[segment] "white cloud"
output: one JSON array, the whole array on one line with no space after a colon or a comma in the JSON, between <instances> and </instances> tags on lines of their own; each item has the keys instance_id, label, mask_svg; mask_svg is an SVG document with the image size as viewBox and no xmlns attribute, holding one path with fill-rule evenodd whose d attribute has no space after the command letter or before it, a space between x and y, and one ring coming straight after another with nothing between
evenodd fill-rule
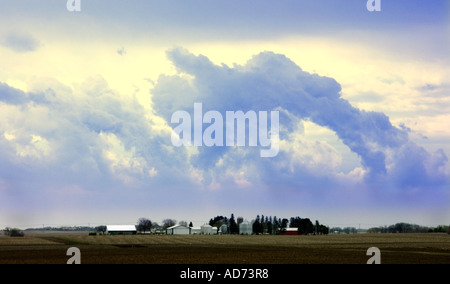
<instances>
[{"instance_id":1,"label":"white cloud","mask_svg":"<svg viewBox=\"0 0 450 284\"><path fill-rule=\"evenodd\" d=\"M275 171L271 177L275 180L280 180L276 169L285 168L293 172L305 171L311 174L328 172L331 176L340 174L338 168L344 159L351 158L355 163L352 168L346 167L348 172L356 173L354 169L364 168L357 173L364 173L367 179L382 180L389 182L389 177L395 178L392 182L411 179L409 171L398 171L408 163L397 156L392 160L392 152L407 152L408 157L413 159L420 169L424 166L430 154L423 148L419 148L409 140L407 131L392 124L388 116L382 113L365 111L354 107L347 101L341 98L341 86L332 78L319 76L302 71L296 64L283 55L265 52L255 56L244 65L236 65L232 68L225 65L214 65L206 56L196 56L181 48L175 48L168 52L168 56L173 62L179 72L190 74L194 79L187 80L180 76L162 76L152 92L156 111L166 119L176 110L184 110L191 111L195 102L202 102L205 107L223 112L230 110L268 110L281 108L285 116L282 124L285 134L290 135L290 141L283 137L282 148L285 154L278 158L283 161L264 161L264 164L274 164L267 168L257 167L263 177L266 170ZM197 167L208 169L220 161L221 166L233 167L235 163L257 163L249 150L242 154L238 160L224 160L226 153L235 150L225 148L213 149L200 147L197 159L192 161ZM322 140L304 140L292 134L299 119L306 119L329 131L345 145L333 141L334 146ZM446 177L444 173L437 177L424 171L420 179L421 186L426 187L445 184ZM291 175L288 180L294 181L297 177ZM412 180L419 182L417 173ZM258 179L259 175L249 175L254 179ZM396 175L387 172L395 169ZM343 149L353 153L346 152L343 157ZM300 169L294 171L295 165ZM310 182L318 182L313 178ZM355 159L356 154L361 160ZM445 161L439 167L444 167ZM287 166L286 161L291 161Z\"/></svg>"},{"instance_id":2,"label":"white cloud","mask_svg":"<svg viewBox=\"0 0 450 284\"><path fill-rule=\"evenodd\" d=\"M1 36L0 38L0 45L2 45L13 50L13 51L21 53L30 52L34 51L38 49L40 45L39 41L34 38L33 36L23 33L11 33Z\"/></svg>"}]
</instances>

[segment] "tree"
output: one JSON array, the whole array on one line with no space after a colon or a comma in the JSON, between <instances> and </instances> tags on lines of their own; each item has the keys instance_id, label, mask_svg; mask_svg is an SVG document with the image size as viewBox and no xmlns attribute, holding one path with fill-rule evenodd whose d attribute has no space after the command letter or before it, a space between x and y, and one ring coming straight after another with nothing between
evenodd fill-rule
<instances>
[{"instance_id":1,"label":"tree","mask_svg":"<svg viewBox=\"0 0 450 284\"><path fill-rule=\"evenodd\" d=\"M257 215L255 222L254 222L252 227L253 231L254 234L259 235L261 232L262 234L261 226L260 217L261 216Z\"/></svg>"},{"instance_id":2,"label":"tree","mask_svg":"<svg viewBox=\"0 0 450 284\"><path fill-rule=\"evenodd\" d=\"M181 226L188 227L187 221L180 221L179 224Z\"/></svg>"},{"instance_id":3,"label":"tree","mask_svg":"<svg viewBox=\"0 0 450 284\"><path fill-rule=\"evenodd\" d=\"M320 223L318 233L322 235L322 234L324 235L328 235L329 233L329 227L325 226L321 224Z\"/></svg>"},{"instance_id":4,"label":"tree","mask_svg":"<svg viewBox=\"0 0 450 284\"><path fill-rule=\"evenodd\" d=\"M146 231L150 231L152 227L152 221L146 218L140 218L138 221L137 230L144 233L144 235Z\"/></svg>"},{"instance_id":5,"label":"tree","mask_svg":"<svg viewBox=\"0 0 450 284\"><path fill-rule=\"evenodd\" d=\"M5 235L11 237L24 237L24 234L20 229L7 227L4 231Z\"/></svg>"},{"instance_id":6,"label":"tree","mask_svg":"<svg viewBox=\"0 0 450 284\"><path fill-rule=\"evenodd\" d=\"M270 217L268 222L267 223L267 233L271 235L273 234L273 228L272 217Z\"/></svg>"},{"instance_id":7,"label":"tree","mask_svg":"<svg viewBox=\"0 0 450 284\"><path fill-rule=\"evenodd\" d=\"M265 233L266 226L265 219L264 215L261 215L260 226L260 233L263 234Z\"/></svg>"},{"instance_id":8,"label":"tree","mask_svg":"<svg viewBox=\"0 0 450 284\"><path fill-rule=\"evenodd\" d=\"M217 233L223 224L229 225L229 223L227 217L221 216L217 216L214 218L210 219L209 224L210 226L215 227L216 227L217 231Z\"/></svg>"},{"instance_id":9,"label":"tree","mask_svg":"<svg viewBox=\"0 0 450 284\"><path fill-rule=\"evenodd\" d=\"M305 218L303 219L299 217L291 217L290 224L289 224L291 228L298 228L298 233L302 235L312 234L314 231L314 226L310 219L309 218Z\"/></svg>"},{"instance_id":10,"label":"tree","mask_svg":"<svg viewBox=\"0 0 450 284\"><path fill-rule=\"evenodd\" d=\"M170 219L165 219L162 221L163 225L163 229L166 230L168 228L176 225L176 220Z\"/></svg>"},{"instance_id":11,"label":"tree","mask_svg":"<svg viewBox=\"0 0 450 284\"><path fill-rule=\"evenodd\" d=\"M286 231L287 225L288 227L289 220L285 218L283 218L280 223L280 230L281 232Z\"/></svg>"},{"instance_id":12,"label":"tree","mask_svg":"<svg viewBox=\"0 0 450 284\"><path fill-rule=\"evenodd\" d=\"M231 214L231 216L229 220L229 230L230 234L239 234L239 227L235 220L234 215L235 214Z\"/></svg>"},{"instance_id":13,"label":"tree","mask_svg":"<svg viewBox=\"0 0 450 284\"><path fill-rule=\"evenodd\" d=\"M349 234L355 234L357 233L357 229L354 227L345 227L343 230L344 233Z\"/></svg>"},{"instance_id":14,"label":"tree","mask_svg":"<svg viewBox=\"0 0 450 284\"><path fill-rule=\"evenodd\" d=\"M192 220L189 224L189 227L192 228L193 226Z\"/></svg>"},{"instance_id":15,"label":"tree","mask_svg":"<svg viewBox=\"0 0 450 284\"><path fill-rule=\"evenodd\" d=\"M273 224L273 229L272 227L273 234L279 234L279 233L281 222L280 223L276 216L274 216L273 221L274 219Z\"/></svg>"},{"instance_id":16,"label":"tree","mask_svg":"<svg viewBox=\"0 0 450 284\"><path fill-rule=\"evenodd\" d=\"M95 231L102 234L105 234L107 227L104 225L99 226L95 227Z\"/></svg>"}]
</instances>

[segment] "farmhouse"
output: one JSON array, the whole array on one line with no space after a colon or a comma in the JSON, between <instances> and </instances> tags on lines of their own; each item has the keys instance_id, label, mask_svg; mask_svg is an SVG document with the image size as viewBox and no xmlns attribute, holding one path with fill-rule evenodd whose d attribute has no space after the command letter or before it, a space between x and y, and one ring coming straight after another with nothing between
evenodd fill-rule
<instances>
[{"instance_id":1,"label":"farmhouse","mask_svg":"<svg viewBox=\"0 0 450 284\"><path fill-rule=\"evenodd\" d=\"M134 225L107 225L106 228L106 232L104 232L108 235L133 235L137 234L136 226Z\"/></svg>"},{"instance_id":2,"label":"farmhouse","mask_svg":"<svg viewBox=\"0 0 450 284\"><path fill-rule=\"evenodd\" d=\"M166 229L166 234L171 235L189 235L191 230L190 229L190 228L180 225L177 225L170 227Z\"/></svg>"}]
</instances>

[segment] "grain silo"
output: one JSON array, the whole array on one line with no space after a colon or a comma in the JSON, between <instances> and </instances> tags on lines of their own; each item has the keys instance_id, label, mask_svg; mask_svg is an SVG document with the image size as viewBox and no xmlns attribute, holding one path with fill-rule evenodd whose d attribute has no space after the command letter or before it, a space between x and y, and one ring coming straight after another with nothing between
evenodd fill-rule
<instances>
[{"instance_id":1,"label":"grain silo","mask_svg":"<svg viewBox=\"0 0 450 284\"><path fill-rule=\"evenodd\" d=\"M239 234L244 235L251 235L253 232L252 228L252 224L246 220L239 225Z\"/></svg>"},{"instance_id":2,"label":"grain silo","mask_svg":"<svg viewBox=\"0 0 450 284\"><path fill-rule=\"evenodd\" d=\"M211 235L213 234L213 230L212 226L206 224L202 226L201 227L201 233L207 235Z\"/></svg>"},{"instance_id":3,"label":"grain silo","mask_svg":"<svg viewBox=\"0 0 450 284\"><path fill-rule=\"evenodd\" d=\"M222 224L219 231L220 231L220 234L228 234L228 226L226 224Z\"/></svg>"}]
</instances>

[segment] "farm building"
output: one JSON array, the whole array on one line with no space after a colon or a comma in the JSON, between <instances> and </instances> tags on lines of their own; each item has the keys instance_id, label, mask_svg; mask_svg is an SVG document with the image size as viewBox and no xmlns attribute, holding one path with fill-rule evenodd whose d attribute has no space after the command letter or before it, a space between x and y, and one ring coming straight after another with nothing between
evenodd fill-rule
<instances>
[{"instance_id":1,"label":"farm building","mask_svg":"<svg viewBox=\"0 0 450 284\"><path fill-rule=\"evenodd\" d=\"M253 233L252 224L250 222L246 221L245 221L240 224L239 225L239 234L244 235L251 235Z\"/></svg>"},{"instance_id":2,"label":"farm building","mask_svg":"<svg viewBox=\"0 0 450 284\"><path fill-rule=\"evenodd\" d=\"M286 231L279 233L282 235L298 235L298 228L286 228Z\"/></svg>"},{"instance_id":3,"label":"farm building","mask_svg":"<svg viewBox=\"0 0 450 284\"><path fill-rule=\"evenodd\" d=\"M190 234L200 234L202 233L201 228L202 227L190 227Z\"/></svg>"},{"instance_id":4,"label":"farm building","mask_svg":"<svg viewBox=\"0 0 450 284\"><path fill-rule=\"evenodd\" d=\"M190 229L190 228L180 225L177 225L170 227L166 229L166 234L171 235L189 235L191 230Z\"/></svg>"},{"instance_id":5,"label":"farm building","mask_svg":"<svg viewBox=\"0 0 450 284\"><path fill-rule=\"evenodd\" d=\"M210 235L214 234L214 231L212 226L206 224L202 226L201 227L201 233L206 235Z\"/></svg>"},{"instance_id":6,"label":"farm building","mask_svg":"<svg viewBox=\"0 0 450 284\"><path fill-rule=\"evenodd\" d=\"M110 235L133 235L137 234L136 226L134 225L107 225L106 228L105 234Z\"/></svg>"}]
</instances>

